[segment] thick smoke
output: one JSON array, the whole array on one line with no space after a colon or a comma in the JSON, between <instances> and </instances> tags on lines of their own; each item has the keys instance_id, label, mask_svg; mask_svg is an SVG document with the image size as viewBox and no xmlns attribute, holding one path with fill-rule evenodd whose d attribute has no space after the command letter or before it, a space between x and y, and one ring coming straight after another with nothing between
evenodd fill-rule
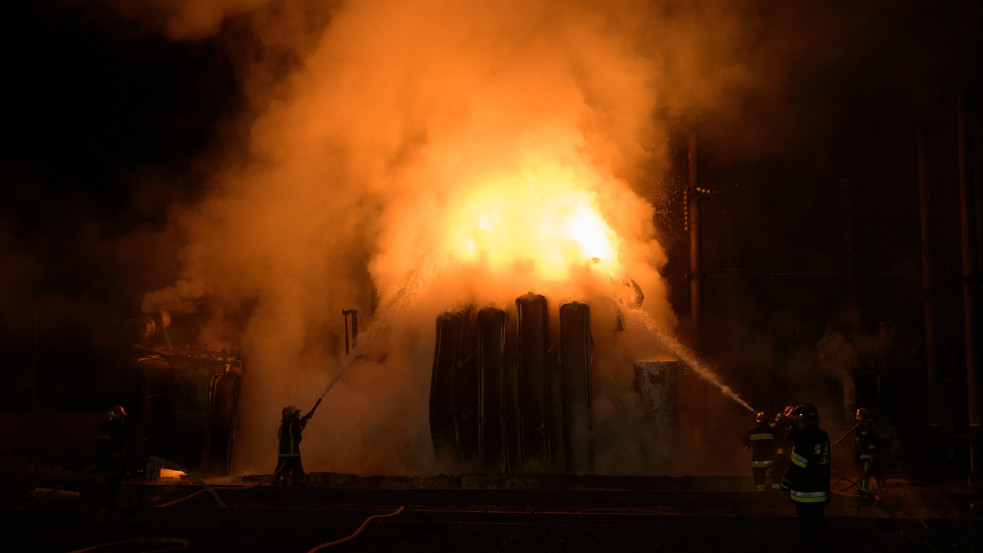
<instances>
[{"instance_id":1,"label":"thick smoke","mask_svg":"<svg viewBox=\"0 0 983 553\"><path fill-rule=\"evenodd\" d=\"M666 331L675 324L658 271L666 261L652 225L654 190L633 191L632 186L666 169L666 112L709 113L724 124L737 119L731 98L750 84L738 56L756 40L739 25L743 14L729 2L478 2L365 0L333 4L250 1L122 3L125 15L161 25L162 32L178 41L217 35L229 44L246 100L240 128L248 129L247 147L212 163L215 173L206 199L194 208L175 211L174 221L187 235L181 275L174 284L146 295L145 309L208 313L209 319L197 341L201 347L239 350L248 362L236 467L240 471L269 471L280 407L290 402L306 410L340 366L346 367L305 434L305 462L309 469L365 473L411 474L438 471L430 446L427 406L436 314L468 304L507 306L528 290L547 295L553 306L573 298L594 304L598 423L620 455L600 455L598 471L652 470L650 438L627 413L641 412L632 390L631 361L666 353L648 334L618 341L609 327L617 314L614 303L634 280L645 295L644 311ZM570 208L553 202L559 190L596 208L621 249L617 265L604 273L588 262L548 274L534 251L522 249L535 234L523 226L530 214L550 215ZM462 262L452 234L467 205L479 209L502 198L500 234L475 238L478 254ZM369 326L350 365L341 346L342 310L355 308ZM496 240L513 255L497 259Z\"/></svg>"}]
</instances>

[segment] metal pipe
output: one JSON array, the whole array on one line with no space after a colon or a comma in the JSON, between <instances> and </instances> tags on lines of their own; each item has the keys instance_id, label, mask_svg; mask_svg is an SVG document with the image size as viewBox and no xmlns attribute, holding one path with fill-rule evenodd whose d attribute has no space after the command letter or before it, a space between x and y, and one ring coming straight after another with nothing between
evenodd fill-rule
<instances>
[{"instance_id":1,"label":"metal pipe","mask_svg":"<svg viewBox=\"0 0 983 553\"><path fill-rule=\"evenodd\" d=\"M694 349L702 354L703 343L701 313L702 291L702 282L703 278L702 265L700 206L699 178L698 171L698 130L695 120L690 130L688 157L688 185L687 204L690 245L690 272L689 270L692 328Z\"/></svg>"},{"instance_id":2,"label":"metal pipe","mask_svg":"<svg viewBox=\"0 0 983 553\"><path fill-rule=\"evenodd\" d=\"M358 337L358 310L352 310L351 330L352 336L352 347L357 347Z\"/></svg>"},{"instance_id":3,"label":"metal pipe","mask_svg":"<svg viewBox=\"0 0 983 553\"><path fill-rule=\"evenodd\" d=\"M964 93L960 92L957 98L957 141L962 265L962 280L966 366L966 378L968 398L968 420L970 431L970 474L976 476L977 455L981 452L975 450L981 445L977 441L983 426L983 412L980 401L980 367L978 355L978 347L979 335L977 331L978 288L979 284L974 257L975 248L973 226L968 187L966 152L966 136L964 124Z\"/></svg>"},{"instance_id":4,"label":"metal pipe","mask_svg":"<svg viewBox=\"0 0 983 553\"><path fill-rule=\"evenodd\" d=\"M849 328L851 340L855 340L860 331L860 322L858 304L856 261L856 253L853 235L853 218L852 195L850 179L846 178L840 178L840 194L842 223L842 249L844 269L846 274L846 286L847 304L849 311Z\"/></svg>"},{"instance_id":5,"label":"metal pipe","mask_svg":"<svg viewBox=\"0 0 983 553\"><path fill-rule=\"evenodd\" d=\"M922 271L926 359L926 374L927 378L930 425L940 430L945 417L942 409L942 381L937 358L936 325L936 307L932 288L934 279L932 274L933 254L930 227L930 204L931 198L927 164L926 141L924 131L918 131L916 139L917 143L917 161L921 232Z\"/></svg>"}]
</instances>

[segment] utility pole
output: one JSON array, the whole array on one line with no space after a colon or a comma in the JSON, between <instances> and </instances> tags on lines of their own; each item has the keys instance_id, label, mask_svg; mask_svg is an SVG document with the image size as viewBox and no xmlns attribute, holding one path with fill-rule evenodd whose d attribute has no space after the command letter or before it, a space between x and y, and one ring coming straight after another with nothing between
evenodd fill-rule
<instances>
[{"instance_id":1,"label":"utility pole","mask_svg":"<svg viewBox=\"0 0 983 553\"><path fill-rule=\"evenodd\" d=\"M977 329L979 280L976 268L973 220L970 205L967 174L964 94L961 90L957 98L957 136L961 242L963 307L964 319L964 333L966 364L966 379L968 399L968 421L970 433L970 478L978 477L981 433L983 429L983 411L980 400L980 364L978 354L979 335Z\"/></svg>"},{"instance_id":2,"label":"utility pole","mask_svg":"<svg viewBox=\"0 0 983 553\"><path fill-rule=\"evenodd\" d=\"M687 205L690 246L690 269L689 273L692 328L694 349L699 353L703 353L703 338L701 314L703 272L702 267L701 225L700 218L700 196L698 166L698 126L694 118L690 129L688 155L688 174Z\"/></svg>"},{"instance_id":3,"label":"utility pole","mask_svg":"<svg viewBox=\"0 0 983 553\"><path fill-rule=\"evenodd\" d=\"M32 327L31 368L28 376L29 396L29 410L35 413L38 409L38 390L40 355L40 304L36 303L33 310Z\"/></svg>"},{"instance_id":4,"label":"utility pole","mask_svg":"<svg viewBox=\"0 0 983 553\"><path fill-rule=\"evenodd\" d=\"M934 255L931 231L931 189L928 172L927 146L925 132L920 130L916 136L921 234L922 276L925 342L926 383L928 388L929 422L934 437L933 450L941 445L940 441L944 435L944 423L945 415L943 406L942 379L938 361L938 351L936 335L936 308L933 271Z\"/></svg>"},{"instance_id":5,"label":"utility pole","mask_svg":"<svg viewBox=\"0 0 983 553\"><path fill-rule=\"evenodd\" d=\"M341 311L345 319L345 350L346 356L351 352L349 351L357 345L358 333L358 311L354 309L350 309ZM349 338L349 321L350 323L351 334Z\"/></svg>"}]
</instances>

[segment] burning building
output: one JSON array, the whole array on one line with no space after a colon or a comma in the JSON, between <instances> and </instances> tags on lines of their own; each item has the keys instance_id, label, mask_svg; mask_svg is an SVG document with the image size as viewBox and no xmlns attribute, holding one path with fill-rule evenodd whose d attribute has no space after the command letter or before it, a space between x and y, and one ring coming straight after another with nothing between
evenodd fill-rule
<instances>
[{"instance_id":1,"label":"burning building","mask_svg":"<svg viewBox=\"0 0 983 553\"><path fill-rule=\"evenodd\" d=\"M524 467L555 472L588 472L592 471L590 396L590 311L588 305L572 302L559 307L559 328L552 328L546 298L531 293L516 299L513 317L503 310L493 307L445 313L437 318L437 331L430 399L430 424L435 452L439 455L451 455L464 464L491 472L520 472Z\"/></svg>"},{"instance_id":2,"label":"burning building","mask_svg":"<svg viewBox=\"0 0 983 553\"><path fill-rule=\"evenodd\" d=\"M227 475L231 472L236 431L239 419L239 401L243 375L243 361L235 354L188 348L176 348L171 345L167 330L169 319L167 312L158 312L155 317L145 316L129 322L130 336L135 355L132 368L136 375L131 393L133 401L132 415L138 422L130 446L135 458L143 461L145 466L132 468L146 471L148 478L159 474L160 459L203 475Z\"/></svg>"},{"instance_id":3,"label":"burning building","mask_svg":"<svg viewBox=\"0 0 983 553\"><path fill-rule=\"evenodd\" d=\"M253 73L255 57L242 58L245 80L282 76L274 92L251 88L246 156L219 160L204 199L191 209L175 211L175 224L185 238L181 269L173 282L144 296L144 311L197 312L206 320L194 341L211 351L236 350L249 360L249 372L242 386L234 471L269 471L274 461L269 441L284 404L312 405L324 398L305 433L305 466L339 472L414 474L466 470L476 464L498 472L544 466L572 471L665 471L656 461L659 440L652 436L636 384L638 361L678 357L672 335L676 322L661 272L667 260L653 221L659 174L667 163L664 122L657 117L658 106L678 100L662 96L650 29L633 4L484 3L480 6L438 2L426 8L398 2L359 2L336 9L322 27L309 18L279 20L286 28L262 24L254 28L291 63ZM356 347L346 354L336 315L355 308L366 319ZM294 29L304 19L312 28Z\"/></svg>"}]
</instances>

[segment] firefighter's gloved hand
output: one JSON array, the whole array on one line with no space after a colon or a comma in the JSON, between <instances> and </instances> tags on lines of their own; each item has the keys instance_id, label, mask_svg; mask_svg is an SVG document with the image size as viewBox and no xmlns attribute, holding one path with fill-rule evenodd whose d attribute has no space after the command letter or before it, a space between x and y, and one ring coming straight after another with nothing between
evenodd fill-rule
<instances>
[{"instance_id":1,"label":"firefighter's gloved hand","mask_svg":"<svg viewBox=\"0 0 983 553\"><path fill-rule=\"evenodd\" d=\"M783 479L780 484L781 489L786 491L790 490L790 482L787 480Z\"/></svg>"}]
</instances>

